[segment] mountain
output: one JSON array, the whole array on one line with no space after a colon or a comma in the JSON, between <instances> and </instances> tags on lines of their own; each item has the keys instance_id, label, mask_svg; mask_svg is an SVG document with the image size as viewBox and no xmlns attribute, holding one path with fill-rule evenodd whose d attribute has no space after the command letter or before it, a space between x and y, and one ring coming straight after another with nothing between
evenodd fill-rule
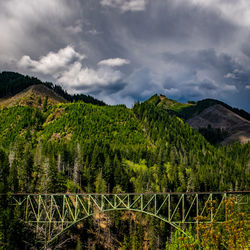
<instances>
[{"instance_id":1,"label":"mountain","mask_svg":"<svg viewBox=\"0 0 250 250\"><path fill-rule=\"evenodd\" d=\"M249 121L233 112L220 104L215 104L205 109L200 113L187 120L187 123L194 128L198 130L203 128L212 129L219 129L226 132L226 136L222 139L222 144L229 144L235 141L239 141L242 143L246 143L250 141L250 121Z\"/></svg>"},{"instance_id":2,"label":"mountain","mask_svg":"<svg viewBox=\"0 0 250 250\"><path fill-rule=\"evenodd\" d=\"M187 107L196 107L194 103L182 104L164 97L155 96L150 100L143 103L136 103L131 110L124 105L111 106L107 105L98 105L81 101L73 102L63 102L56 92L50 88L43 85L38 84L25 89L8 99L24 105L12 105L0 109L0 193L84 193L163 192L221 191L230 190L249 190L250 180L249 170L250 154L250 143L243 144L236 143L226 146L214 146L205 139L200 133L191 127L181 118L172 114L177 114ZM91 244L97 249L104 249L108 238L111 248L140 249L146 242L149 249L165 249L172 230L168 224L161 222L156 218L143 214L127 211L105 213L106 227L101 227L101 217L90 217L71 228L51 245L51 249L55 249L57 244L66 249L74 249L87 248ZM11 204L11 200L1 198L0 203L0 230L1 240L4 244L4 249L42 249L42 244L34 234L35 230L44 233L42 226L38 229L23 223L19 219L19 213ZM37 104L40 96L42 108ZM171 106L172 112L166 109L167 105ZM176 211L177 218L181 218L181 214Z\"/></svg>"},{"instance_id":3,"label":"mountain","mask_svg":"<svg viewBox=\"0 0 250 250\"><path fill-rule=\"evenodd\" d=\"M145 102L152 104L156 106L164 109L171 113L176 114L182 114L183 110L186 108L188 108L194 106L193 104L189 103L184 104L179 102L175 100L170 99L163 95L158 95L156 94L154 95Z\"/></svg>"},{"instance_id":4,"label":"mountain","mask_svg":"<svg viewBox=\"0 0 250 250\"><path fill-rule=\"evenodd\" d=\"M0 98L9 97L13 96L18 93L27 88L33 85L40 84L42 84L42 82L38 79L34 77L25 76L21 74L14 72L6 72L4 71L0 73Z\"/></svg>"},{"instance_id":5,"label":"mountain","mask_svg":"<svg viewBox=\"0 0 250 250\"><path fill-rule=\"evenodd\" d=\"M233 108L226 104L220 101L212 99L207 99L196 102L191 101L184 104L168 98L162 95L153 95L147 102L151 103L166 110L170 113L180 117L186 121L189 125L196 129L206 137L210 142L215 144L219 142L223 144L229 144L235 141L239 141L242 143L246 143L250 141L250 115L246 111Z\"/></svg>"},{"instance_id":6,"label":"mountain","mask_svg":"<svg viewBox=\"0 0 250 250\"><path fill-rule=\"evenodd\" d=\"M243 189L246 185L245 176L240 169L244 168L248 159L243 157L236 161L232 159L232 154L226 153L220 148L213 147L203 136L178 117L170 115L165 110L148 103L137 104L130 110L123 105L111 106L98 106L81 102L75 103L61 103L47 107L47 111L31 106L15 106L0 110L0 146L6 151L19 167L20 180L25 178L29 184L20 182L18 189L22 192L47 191L51 192L68 190L74 191L76 187L84 191L95 191L95 183L97 176L101 173L110 190L115 190L119 187L125 191L163 191L171 190L180 191L228 189L241 179L240 184ZM34 175L28 176L35 171L45 173L51 170L57 177L59 186L54 185L56 181L49 182L47 186L40 186L40 181L44 181L43 174L33 183ZM74 172L79 172L81 176L81 185L74 178ZM222 176L216 178L219 166ZM72 180L74 185L68 186L67 181ZM245 154L243 149L239 154ZM232 178L231 172L236 172ZM227 150L232 153L230 146ZM59 177L63 172L63 176Z\"/></svg>"},{"instance_id":7,"label":"mountain","mask_svg":"<svg viewBox=\"0 0 250 250\"><path fill-rule=\"evenodd\" d=\"M25 90L25 89L34 85L43 85L48 88L52 90L60 96L64 98L66 100L70 102L79 101L84 101L85 103L89 103L102 106L106 105L103 101L95 99L94 97L87 95L81 94L77 94L71 95L69 94L58 85L54 85L53 83L49 82L43 82L35 77L25 76L21 74L14 72L7 72L3 71L0 75L0 98L5 98L5 99L13 96L19 93L20 92Z\"/></svg>"},{"instance_id":8,"label":"mountain","mask_svg":"<svg viewBox=\"0 0 250 250\"><path fill-rule=\"evenodd\" d=\"M215 144L221 143L224 144L229 144L235 141L239 141L243 143L250 141L250 114L242 110L230 107L230 106L220 101L212 99L207 99L196 102L191 101L187 103L183 103L170 99L163 95L155 95L145 102L151 104L152 104L158 108L166 110L171 115L175 115L181 118L191 126L200 132L210 143ZM78 101L82 101L101 106L106 104L94 98L83 94L77 95L70 95L59 86L48 82L43 82L34 77L24 76L18 73L12 72L2 72L0 75L0 99L0 106L5 107L10 107L18 105L26 105L43 109L47 106L63 103Z\"/></svg>"},{"instance_id":9,"label":"mountain","mask_svg":"<svg viewBox=\"0 0 250 250\"><path fill-rule=\"evenodd\" d=\"M25 106L39 107L41 108L46 99L46 101L48 105L54 105L60 103L64 103L68 102L68 101L56 93L51 89L42 84L36 84L38 85L33 85L13 96L8 98L1 98L0 101L0 106L6 107L10 107L18 105Z\"/></svg>"}]
</instances>

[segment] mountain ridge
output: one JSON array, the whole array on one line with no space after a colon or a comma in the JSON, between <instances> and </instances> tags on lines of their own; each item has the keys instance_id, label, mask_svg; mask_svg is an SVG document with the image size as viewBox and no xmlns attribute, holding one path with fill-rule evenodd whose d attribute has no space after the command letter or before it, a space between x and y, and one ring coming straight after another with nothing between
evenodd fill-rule
<instances>
[{"instance_id":1,"label":"mountain ridge","mask_svg":"<svg viewBox=\"0 0 250 250\"><path fill-rule=\"evenodd\" d=\"M18 105L25 106L39 107L41 108L46 99L47 105L54 105L60 103L67 103L68 101L56 93L56 92L42 84L35 84L37 85L32 85L13 96L8 98L1 98L0 101L0 106L6 107L10 107Z\"/></svg>"},{"instance_id":2,"label":"mountain ridge","mask_svg":"<svg viewBox=\"0 0 250 250\"><path fill-rule=\"evenodd\" d=\"M103 101L97 99L89 95L80 94L76 94L72 95L68 94L60 85L56 85L50 82L43 82L37 78L35 77L25 76L21 74L14 72L10 72L4 71L0 73L0 98L9 98L14 96L20 92L24 90L33 85L41 85L41 84L52 90L59 95L65 99L70 102L77 101L83 101L86 103L91 103L97 105L103 106L106 105Z\"/></svg>"},{"instance_id":3,"label":"mountain ridge","mask_svg":"<svg viewBox=\"0 0 250 250\"><path fill-rule=\"evenodd\" d=\"M187 122L191 126L197 130L201 133L212 143L216 143L229 144L235 141L239 141L242 143L246 143L250 141L250 115L246 111L237 109L230 106L218 100L212 99L206 99L196 102L181 103L174 100L168 98L163 95L154 95L146 101L158 107L162 108L166 110L171 114L178 116ZM216 141L216 137L222 137Z\"/></svg>"},{"instance_id":4,"label":"mountain ridge","mask_svg":"<svg viewBox=\"0 0 250 250\"><path fill-rule=\"evenodd\" d=\"M250 141L250 115L245 111L234 108L218 100L212 99L205 99L197 102L191 101L185 103L181 103L175 100L170 99L163 95L159 95L155 94L147 100L145 102L153 105L158 108L166 110L171 115L175 115L181 118L190 125L201 133L210 143L215 144L220 143L225 144L229 144L235 141L239 141L243 143ZM93 104L102 106L106 104L90 96L82 95L70 95L59 86L47 82L43 82L36 78L22 75L18 73L10 72L2 72L0 75L0 83L3 82L0 86L0 96L6 95L5 97L0 99L0 106L5 107L9 107L17 105L25 105L43 109L45 104L49 106L57 104L78 101L82 101ZM216 123L213 121L217 116Z\"/></svg>"},{"instance_id":5,"label":"mountain ridge","mask_svg":"<svg viewBox=\"0 0 250 250\"><path fill-rule=\"evenodd\" d=\"M161 94L159 95L155 94L147 100L145 101L151 103L160 107L162 107L171 112L174 112L177 116L181 116L182 118L186 120L197 114L201 113L206 108L216 104L219 104L225 107L233 112L250 121L250 114L244 110L232 107L229 105L221 101L214 99L208 98L198 101L189 101L186 103L181 103L175 100L173 100Z\"/></svg>"},{"instance_id":6,"label":"mountain ridge","mask_svg":"<svg viewBox=\"0 0 250 250\"><path fill-rule=\"evenodd\" d=\"M228 135L222 140L221 144L229 144L235 141L239 141L242 143L246 143L250 141L250 121L249 121L228 109L220 104L215 104L203 110L202 112L187 120L187 123L192 127L198 130L204 128L209 128L210 127L214 129L219 129L223 131L226 131Z\"/></svg>"}]
</instances>

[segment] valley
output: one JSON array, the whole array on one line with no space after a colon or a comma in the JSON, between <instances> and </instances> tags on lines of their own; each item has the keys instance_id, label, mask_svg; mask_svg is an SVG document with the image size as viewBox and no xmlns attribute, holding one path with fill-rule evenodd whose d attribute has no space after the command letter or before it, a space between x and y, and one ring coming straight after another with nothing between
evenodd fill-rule
<instances>
[{"instance_id":1,"label":"valley","mask_svg":"<svg viewBox=\"0 0 250 250\"><path fill-rule=\"evenodd\" d=\"M163 96L155 95L144 102L137 102L131 109L123 105L108 105L90 96L71 96L61 89L56 91L57 87L53 84L43 83L39 80L32 86L32 78L10 74L12 78L5 71L5 78L13 80L1 82L0 119L0 174L1 178L0 193L9 194L10 196L1 196L0 216L1 238L3 249L8 246L12 249L18 248L23 249L28 246L39 249L43 245L36 239L34 229L20 220L18 211L9 206L11 194L19 193L36 193L49 194L64 193L68 194L87 193L103 193L118 194L127 193L202 192L245 191L249 190L250 176L249 168L250 160L249 123L246 112L228 108L217 101L206 100L196 103L183 104ZM82 249L92 247L96 249L168 249L170 243L177 242L180 235L170 225L151 216L129 211L110 212L89 218L72 228L56 240L50 247L55 248L63 242L62 249ZM228 133L212 143L205 135L214 136L218 128L222 134L224 130ZM6 90L18 83L23 86L17 94ZM244 232L240 239L244 245L248 232L244 223ZM23 84L23 79L28 79L30 86ZM186 227L195 236L195 229ZM190 205L192 200L185 202ZM238 223L234 216L233 221ZM193 242L197 241L194 236Z\"/></svg>"}]
</instances>

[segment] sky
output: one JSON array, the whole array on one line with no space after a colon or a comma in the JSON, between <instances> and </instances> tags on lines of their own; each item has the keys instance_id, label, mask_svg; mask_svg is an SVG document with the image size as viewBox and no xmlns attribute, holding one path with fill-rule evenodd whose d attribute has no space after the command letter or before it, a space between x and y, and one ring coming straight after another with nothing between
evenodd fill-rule
<instances>
[{"instance_id":1,"label":"sky","mask_svg":"<svg viewBox=\"0 0 250 250\"><path fill-rule=\"evenodd\" d=\"M137 101L142 101L157 93L182 102L207 98L213 98L221 100L234 107L243 108L250 113L250 0L89 0L0 0L0 71L13 71L38 77L39 79L60 85L70 93L82 93L91 95L110 104L126 104L129 108Z\"/></svg>"}]
</instances>

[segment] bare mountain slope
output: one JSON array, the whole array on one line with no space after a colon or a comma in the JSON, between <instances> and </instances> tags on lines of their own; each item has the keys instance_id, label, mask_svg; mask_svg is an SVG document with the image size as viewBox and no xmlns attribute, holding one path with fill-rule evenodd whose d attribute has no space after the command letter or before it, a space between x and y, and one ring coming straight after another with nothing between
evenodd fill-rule
<instances>
[{"instance_id":1,"label":"bare mountain slope","mask_svg":"<svg viewBox=\"0 0 250 250\"><path fill-rule=\"evenodd\" d=\"M196 129L202 128L206 128L209 124L213 128L219 128L224 130L228 132L229 136L221 144L228 144L234 141L239 141L245 143L250 141L250 121L243 118L230 110L219 104L217 104L207 108L197 115L187 120L188 124Z\"/></svg>"},{"instance_id":2,"label":"bare mountain slope","mask_svg":"<svg viewBox=\"0 0 250 250\"><path fill-rule=\"evenodd\" d=\"M48 98L48 105L51 105L59 103L66 103L67 101L52 90L41 84L37 85L33 85L19 93L12 97L0 99L0 106L9 107L17 105L28 106L39 107L44 101L47 96Z\"/></svg>"}]
</instances>

